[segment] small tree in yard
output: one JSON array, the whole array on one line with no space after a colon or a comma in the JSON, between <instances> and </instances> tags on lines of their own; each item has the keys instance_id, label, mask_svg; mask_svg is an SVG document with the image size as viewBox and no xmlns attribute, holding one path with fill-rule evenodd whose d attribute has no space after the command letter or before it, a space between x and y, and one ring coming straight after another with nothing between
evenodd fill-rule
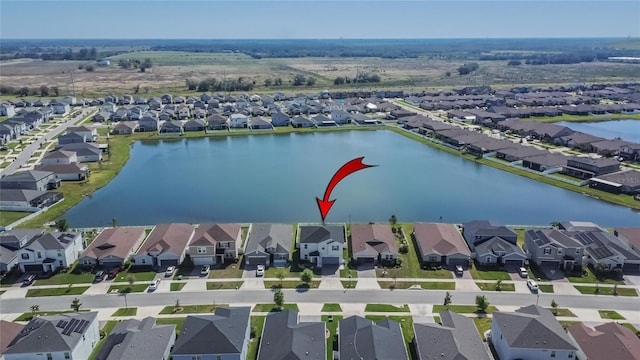
<instances>
[{"instance_id":1,"label":"small tree in yard","mask_svg":"<svg viewBox=\"0 0 640 360\"><path fill-rule=\"evenodd\" d=\"M278 309L282 309L282 307L284 303L284 295L281 289L277 289L274 293L274 302Z\"/></svg>"},{"instance_id":2,"label":"small tree in yard","mask_svg":"<svg viewBox=\"0 0 640 360\"><path fill-rule=\"evenodd\" d=\"M393 233L394 232L396 232L397 218L395 214L394 214L390 217L389 221L391 225Z\"/></svg>"},{"instance_id":3,"label":"small tree in yard","mask_svg":"<svg viewBox=\"0 0 640 360\"><path fill-rule=\"evenodd\" d=\"M478 311L479 312L485 313L489 305L489 303L485 296L483 295L480 295L476 296L476 303Z\"/></svg>"},{"instance_id":4,"label":"small tree in yard","mask_svg":"<svg viewBox=\"0 0 640 360\"><path fill-rule=\"evenodd\" d=\"M550 304L552 308L552 311L554 315L557 315L557 311L558 305L556 301L554 300L552 300Z\"/></svg>"},{"instance_id":5,"label":"small tree in yard","mask_svg":"<svg viewBox=\"0 0 640 360\"><path fill-rule=\"evenodd\" d=\"M284 271L281 269L278 270L276 275L279 280L280 280L280 283L282 286L282 282L285 277Z\"/></svg>"},{"instance_id":6,"label":"small tree in yard","mask_svg":"<svg viewBox=\"0 0 640 360\"><path fill-rule=\"evenodd\" d=\"M75 312L78 312L82 304L78 298L74 298L70 306Z\"/></svg>"},{"instance_id":7,"label":"small tree in yard","mask_svg":"<svg viewBox=\"0 0 640 360\"><path fill-rule=\"evenodd\" d=\"M39 309L39 305L35 304L31 306L30 309L32 313L32 317L34 317L37 311L38 313Z\"/></svg>"},{"instance_id":8,"label":"small tree in yard","mask_svg":"<svg viewBox=\"0 0 640 360\"><path fill-rule=\"evenodd\" d=\"M502 291L501 284L502 286L502 280L497 280L495 287L495 290L498 291Z\"/></svg>"},{"instance_id":9,"label":"small tree in yard","mask_svg":"<svg viewBox=\"0 0 640 360\"><path fill-rule=\"evenodd\" d=\"M452 301L452 297L450 293L447 291L445 295L444 301L443 303L446 308L449 309L449 305L450 305Z\"/></svg>"},{"instance_id":10,"label":"small tree in yard","mask_svg":"<svg viewBox=\"0 0 640 360\"><path fill-rule=\"evenodd\" d=\"M56 221L55 224L56 227L59 231L64 232L68 230L69 226L66 219L63 218Z\"/></svg>"},{"instance_id":11,"label":"small tree in yard","mask_svg":"<svg viewBox=\"0 0 640 360\"><path fill-rule=\"evenodd\" d=\"M313 276L313 272L309 269L305 269L301 274L301 279L303 282L308 284L312 280Z\"/></svg>"}]
</instances>

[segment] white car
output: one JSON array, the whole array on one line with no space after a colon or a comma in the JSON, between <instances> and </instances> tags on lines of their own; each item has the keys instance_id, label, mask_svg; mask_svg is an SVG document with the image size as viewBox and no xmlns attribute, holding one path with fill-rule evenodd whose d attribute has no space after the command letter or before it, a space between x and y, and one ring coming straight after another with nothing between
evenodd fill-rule
<instances>
[{"instance_id":1,"label":"white car","mask_svg":"<svg viewBox=\"0 0 640 360\"><path fill-rule=\"evenodd\" d=\"M256 276L263 276L264 274L265 269L264 265L257 265L256 274Z\"/></svg>"},{"instance_id":2,"label":"white car","mask_svg":"<svg viewBox=\"0 0 640 360\"><path fill-rule=\"evenodd\" d=\"M523 278L527 278L528 276L528 272L525 267L520 267L519 270L519 275Z\"/></svg>"},{"instance_id":3,"label":"white car","mask_svg":"<svg viewBox=\"0 0 640 360\"><path fill-rule=\"evenodd\" d=\"M148 290L150 292L155 291L159 286L161 280L160 279L156 279L152 281L151 281L149 285Z\"/></svg>"},{"instance_id":4,"label":"white car","mask_svg":"<svg viewBox=\"0 0 640 360\"><path fill-rule=\"evenodd\" d=\"M208 275L210 270L210 266L208 265L203 265L201 268L200 275L202 276L206 276Z\"/></svg>"},{"instance_id":5,"label":"white car","mask_svg":"<svg viewBox=\"0 0 640 360\"><path fill-rule=\"evenodd\" d=\"M165 276L165 277L169 277L173 276L173 275L175 271L175 266L170 266L166 269Z\"/></svg>"},{"instance_id":6,"label":"white car","mask_svg":"<svg viewBox=\"0 0 640 360\"><path fill-rule=\"evenodd\" d=\"M530 279L528 280L527 281L527 285L532 292L538 292L539 288L538 284L534 281L535 280Z\"/></svg>"}]
</instances>

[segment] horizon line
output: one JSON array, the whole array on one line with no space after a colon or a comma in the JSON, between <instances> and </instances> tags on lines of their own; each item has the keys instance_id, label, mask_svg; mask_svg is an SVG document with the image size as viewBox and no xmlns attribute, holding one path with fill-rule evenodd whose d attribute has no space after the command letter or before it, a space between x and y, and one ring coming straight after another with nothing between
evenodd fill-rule
<instances>
[{"instance_id":1,"label":"horizon line","mask_svg":"<svg viewBox=\"0 0 640 360\"><path fill-rule=\"evenodd\" d=\"M608 36L604 37L598 36L565 36L539 37L533 36L531 37L435 37L431 38L425 37L387 37L357 38L338 37L324 38L232 38L173 38L169 37L145 38L57 38L0 38L3 41L45 40L215 40L233 41L260 40L528 40L539 39L543 40L547 39L551 40L566 39L605 39L640 40L640 36L626 36L614 37Z\"/></svg>"}]
</instances>

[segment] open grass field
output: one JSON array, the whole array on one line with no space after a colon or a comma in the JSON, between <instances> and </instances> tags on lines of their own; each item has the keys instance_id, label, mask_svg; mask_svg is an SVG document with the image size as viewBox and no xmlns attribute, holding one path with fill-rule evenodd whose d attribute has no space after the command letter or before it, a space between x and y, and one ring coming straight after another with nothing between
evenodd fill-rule
<instances>
[{"instance_id":1,"label":"open grass field","mask_svg":"<svg viewBox=\"0 0 640 360\"><path fill-rule=\"evenodd\" d=\"M243 81L256 83L253 90L257 92L302 89L308 86L293 87L290 82L296 74L316 78L314 89L331 88L370 89L375 87L394 88L429 88L449 86L498 85L509 86L515 84L551 84L616 80L640 77L640 68L634 64L602 62L562 65L535 65L507 66L507 61L477 61L480 66L479 70L469 75L458 75L457 68L467 60L446 60L423 57L399 59L343 57L270 58L256 59L240 53L202 53L167 51L140 51L111 56L111 66L95 68L95 72L88 72L78 67L93 63L89 61L18 61L3 66L0 83L16 87L59 86L63 95L71 91L71 72L75 83L76 94L80 96L93 96L115 92L133 92L133 88L139 85L141 94L155 95L165 92L186 93L185 79L201 80L211 76L219 80L243 77ZM381 79L380 83L333 85L335 77L354 77L358 71L379 75ZM117 66L119 59L143 60L150 58L154 66L145 72L134 69L122 69ZM279 77L284 81L281 86L264 87L264 80Z\"/></svg>"}]
</instances>

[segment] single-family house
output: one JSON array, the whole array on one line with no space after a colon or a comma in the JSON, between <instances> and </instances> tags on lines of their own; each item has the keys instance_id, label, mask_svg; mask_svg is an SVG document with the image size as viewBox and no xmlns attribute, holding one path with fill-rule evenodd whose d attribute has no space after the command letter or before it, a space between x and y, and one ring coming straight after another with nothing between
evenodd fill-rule
<instances>
[{"instance_id":1,"label":"single-family house","mask_svg":"<svg viewBox=\"0 0 640 360\"><path fill-rule=\"evenodd\" d=\"M475 246L475 250L474 252L476 261L480 264L493 266L498 265L515 269L524 266L527 259L527 256L523 250L516 244L510 242L500 237L494 237Z\"/></svg>"},{"instance_id":2,"label":"single-family house","mask_svg":"<svg viewBox=\"0 0 640 360\"><path fill-rule=\"evenodd\" d=\"M149 109L154 110L159 110L161 109L163 104L161 99L156 97L154 97L150 99L148 103L149 107Z\"/></svg>"},{"instance_id":3,"label":"single-family house","mask_svg":"<svg viewBox=\"0 0 640 360\"><path fill-rule=\"evenodd\" d=\"M298 312L290 309L279 312L271 312L266 316L258 353L257 360L307 359L324 359L326 356L326 323L322 321L316 322L300 322Z\"/></svg>"},{"instance_id":4,"label":"single-family house","mask_svg":"<svg viewBox=\"0 0 640 360\"><path fill-rule=\"evenodd\" d=\"M122 108L118 108L115 112L111 114L110 119L110 120L115 122L120 121L129 120L130 118L130 112L127 108L121 107Z\"/></svg>"},{"instance_id":5,"label":"single-family house","mask_svg":"<svg viewBox=\"0 0 640 360\"><path fill-rule=\"evenodd\" d=\"M579 268L583 265L584 246L574 238L557 229L541 229L539 230L526 230L525 235L524 248L530 261L541 267L546 267L554 269L572 270L575 266Z\"/></svg>"},{"instance_id":6,"label":"single-family house","mask_svg":"<svg viewBox=\"0 0 640 360\"><path fill-rule=\"evenodd\" d=\"M18 229L16 230L7 230L0 233L0 273L5 273L17 266L20 260L18 256L18 251L27 244L31 242L32 239L39 237L44 233L44 229Z\"/></svg>"},{"instance_id":7,"label":"single-family house","mask_svg":"<svg viewBox=\"0 0 640 360\"><path fill-rule=\"evenodd\" d=\"M214 315L195 315L187 316L180 334L175 343L171 355L173 360L215 359L236 360L246 360L248 345L250 337L250 307L217 307Z\"/></svg>"},{"instance_id":8,"label":"single-family house","mask_svg":"<svg viewBox=\"0 0 640 360\"><path fill-rule=\"evenodd\" d=\"M307 118L300 116L296 116L292 118L291 117L290 122L291 126L295 128L309 128L314 126L313 122Z\"/></svg>"},{"instance_id":9,"label":"single-family house","mask_svg":"<svg viewBox=\"0 0 640 360\"><path fill-rule=\"evenodd\" d=\"M80 133L75 133L71 132L73 133L67 133L59 136L57 140L59 145L71 144L76 143L90 142L91 141L86 135L78 134Z\"/></svg>"},{"instance_id":10,"label":"single-family house","mask_svg":"<svg viewBox=\"0 0 640 360\"><path fill-rule=\"evenodd\" d=\"M640 360L640 338L633 331L626 327L615 322L609 322L592 328L581 323L569 326L567 330L570 337L579 347L576 358L578 359L601 360L607 360L611 359L622 360Z\"/></svg>"},{"instance_id":11,"label":"single-family house","mask_svg":"<svg viewBox=\"0 0 640 360\"><path fill-rule=\"evenodd\" d=\"M603 175L619 171L620 169L620 163L614 159L583 157L578 157L574 156L567 159L567 164L563 168L563 173L581 179L588 179L596 176Z\"/></svg>"},{"instance_id":12,"label":"single-family house","mask_svg":"<svg viewBox=\"0 0 640 360\"><path fill-rule=\"evenodd\" d=\"M298 241L295 247L300 249L300 259L303 261L308 261L319 267L326 265L341 265L344 261L342 257L345 242L345 231L343 226L335 225L328 225L324 226L316 225L300 225L298 231Z\"/></svg>"},{"instance_id":13,"label":"single-family house","mask_svg":"<svg viewBox=\"0 0 640 360\"><path fill-rule=\"evenodd\" d=\"M54 232L50 233L46 233L32 239L17 251L19 269L23 272L54 272L60 267L67 267L72 265L77 259L85 244L81 233L71 232Z\"/></svg>"},{"instance_id":14,"label":"single-family house","mask_svg":"<svg viewBox=\"0 0 640 360\"><path fill-rule=\"evenodd\" d=\"M89 176L90 172L89 168L85 165L80 164L73 162L75 163L64 164L60 164L40 165L35 168L36 171L49 171L55 173L58 178L63 181L79 181L87 179Z\"/></svg>"},{"instance_id":15,"label":"single-family house","mask_svg":"<svg viewBox=\"0 0 640 360\"><path fill-rule=\"evenodd\" d=\"M452 224L419 222L414 224L413 236L417 244L418 257L421 262L425 264L439 264L451 266L462 266L467 267L471 258L471 253L464 239L455 225Z\"/></svg>"},{"instance_id":16,"label":"single-family house","mask_svg":"<svg viewBox=\"0 0 640 360\"><path fill-rule=\"evenodd\" d=\"M566 166L568 157L567 156L556 153L545 152L545 154L524 157L522 160L522 165L523 167L542 172L549 170L557 169L561 169L562 167Z\"/></svg>"},{"instance_id":17,"label":"single-family house","mask_svg":"<svg viewBox=\"0 0 640 360\"><path fill-rule=\"evenodd\" d=\"M159 133L162 134L183 134L184 130L182 126L182 122L181 122L177 120L169 120L171 121L166 121L162 123Z\"/></svg>"},{"instance_id":18,"label":"single-family house","mask_svg":"<svg viewBox=\"0 0 640 360\"><path fill-rule=\"evenodd\" d=\"M0 359L4 359L3 355L11 341L24 329L25 325L16 322L12 322L4 320L0 320L0 334L3 334L0 338Z\"/></svg>"},{"instance_id":19,"label":"single-family house","mask_svg":"<svg viewBox=\"0 0 640 360\"><path fill-rule=\"evenodd\" d=\"M495 237L499 237L513 244L517 244L517 233L505 226L499 225L491 221L483 220L476 220L463 223L463 235L471 251L473 251L476 245L486 241Z\"/></svg>"},{"instance_id":20,"label":"single-family house","mask_svg":"<svg viewBox=\"0 0 640 360\"><path fill-rule=\"evenodd\" d=\"M459 360L465 359L484 360L488 360L493 359L489 355L486 347L482 340L472 319L451 311L444 311L439 314L441 324L422 324L414 323L414 341L417 358L422 359Z\"/></svg>"},{"instance_id":21,"label":"single-family house","mask_svg":"<svg viewBox=\"0 0 640 360\"><path fill-rule=\"evenodd\" d=\"M164 94L161 96L161 100L162 104L172 104L173 102L173 96L170 94Z\"/></svg>"},{"instance_id":22,"label":"single-family house","mask_svg":"<svg viewBox=\"0 0 640 360\"><path fill-rule=\"evenodd\" d=\"M229 118L229 127L234 128L247 128L248 126L248 116L244 114L237 113L235 114L231 114Z\"/></svg>"},{"instance_id":23,"label":"single-family house","mask_svg":"<svg viewBox=\"0 0 640 360\"><path fill-rule=\"evenodd\" d=\"M69 164L73 163L78 162L76 153L71 151L63 150L55 150L46 154L42 159L41 163L42 165L65 164Z\"/></svg>"},{"instance_id":24,"label":"single-family house","mask_svg":"<svg viewBox=\"0 0 640 360\"><path fill-rule=\"evenodd\" d=\"M226 224L201 224L195 231L193 237L188 246L188 252L192 260L195 265L210 265L221 264L227 261L231 261L238 257L238 251L242 243L242 234L241 225L236 223L230 223Z\"/></svg>"},{"instance_id":25,"label":"single-family house","mask_svg":"<svg viewBox=\"0 0 640 360\"><path fill-rule=\"evenodd\" d=\"M206 125L205 120L201 119L195 119L187 121L184 125L184 131L203 131L206 129Z\"/></svg>"},{"instance_id":26,"label":"single-family house","mask_svg":"<svg viewBox=\"0 0 640 360\"><path fill-rule=\"evenodd\" d=\"M634 162L640 161L640 144L638 143L630 143L624 145L620 147L618 155L624 159L624 160L631 161L636 161Z\"/></svg>"},{"instance_id":27,"label":"single-family house","mask_svg":"<svg viewBox=\"0 0 640 360\"><path fill-rule=\"evenodd\" d=\"M351 122L351 114L346 111L342 110L332 110L330 114L333 121L338 124L347 124Z\"/></svg>"},{"instance_id":28,"label":"single-family house","mask_svg":"<svg viewBox=\"0 0 640 360\"><path fill-rule=\"evenodd\" d=\"M121 121L114 125L112 130L112 134L116 135L120 135L131 134L135 132L139 125L138 122L130 121Z\"/></svg>"},{"instance_id":29,"label":"single-family house","mask_svg":"<svg viewBox=\"0 0 640 360\"><path fill-rule=\"evenodd\" d=\"M79 258L79 265L85 266L111 268L123 265L137 249L144 240L146 233L144 227L119 227L104 229L91 243L82 253Z\"/></svg>"},{"instance_id":30,"label":"single-family house","mask_svg":"<svg viewBox=\"0 0 640 360\"><path fill-rule=\"evenodd\" d=\"M156 225L147 238L133 256L133 265L138 266L153 266L162 267L179 265L184 260L186 247L193 237L194 229L192 225L184 223L173 223L169 224L160 224Z\"/></svg>"},{"instance_id":31,"label":"single-family house","mask_svg":"<svg viewBox=\"0 0 640 360\"><path fill-rule=\"evenodd\" d=\"M97 311L91 312L80 312L46 316L38 316L29 321L23 329L9 344L4 354L5 360L42 359L61 360L84 360L89 358L92 351L100 339Z\"/></svg>"},{"instance_id":32,"label":"single-family house","mask_svg":"<svg viewBox=\"0 0 640 360\"><path fill-rule=\"evenodd\" d=\"M56 174L50 171L30 171L32 170L12 174L1 178L0 179L0 187L4 189L26 189L43 191L55 189L60 186L60 180L56 175Z\"/></svg>"},{"instance_id":33,"label":"single-family house","mask_svg":"<svg viewBox=\"0 0 640 360\"><path fill-rule=\"evenodd\" d=\"M249 128L253 130L271 130L274 128L273 127L270 122L269 122L265 120L261 117L253 117L249 122Z\"/></svg>"},{"instance_id":34,"label":"single-family house","mask_svg":"<svg viewBox=\"0 0 640 360\"><path fill-rule=\"evenodd\" d=\"M350 317L340 320L338 330L338 349L340 359L408 359L408 352L403 338L402 331L399 323L389 318L382 319L377 322L358 316L350 316Z\"/></svg>"},{"instance_id":35,"label":"single-family house","mask_svg":"<svg viewBox=\"0 0 640 360\"><path fill-rule=\"evenodd\" d=\"M636 251L640 251L640 227L615 227L614 230L614 235L616 236L624 242L631 248Z\"/></svg>"},{"instance_id":36,"label":"single-family house","mask_svg":"<svg viewBox=\"0 0 640 360\"><path fill-rule=\"evenodd\" d=\"M250 229L244 251L244 256L245 264L249 266L260 265L282 267L286 266L290 258L290 249L293 238L293 226L290 224L253 224Z\"/></svg>"},{"instance_id":37,"label":"single-family house","mask_svg":"<svg viewBox=\"0 0 640 360\"><path fill-rule=\"evenodd\" d=\"M609 232L600 230L589 230L581 231L565 231L566 234L574 238L584 246L584 262L594 266L600 263L607 270L621 269L635 271L640 271L640 251L632 248L628 244Z\"/></svg>"},{"instance_id":38,"label":"single-family house","mask_svg":"<svg viewBox=\"0 0 640 360\"><path fill-rule=\"evenodd\" d=\"M102 150L98 144L94 143L78 143L74 144L68 144L61 146L56 147L56 150L71 151L76 153L76 157L78 162L96 162L102 160Z\"/></svg>"},{"instance_id":39,"label":"single-family house","mask_svg":"<svg viewBox=\"0 0 640 360\"><path fill-rule=\"evenodd\" d=\"M80 126L73 126L75 127L70 127L65 130L67 134L71 133L75 133L85 137L87 142L93 142L97 141L98 137L97 129L96 127Z\"/></svg>"},{"instance_id":40,"label":"single-family house","mask_svg":"<svg viewBox=\"0 0 640 360\"><path fill-rule=\"evenodd\" d=\"M579 349L575 343L569 336L555 317L549 310L535 305L519 308L514 312L494 312L491 325L491 341L500 359L527 359L536 360L540 359L569 360L575 359Z\"/></svg>"},{"instance_id":41,"label":"single-family house","mask_svg":"<svg viewBox=\"0 0 640 360\"><path fill-rule=\"evenodd\" d=\"M135 319L129 319L119 322L113 329L106 339L100 350L96 356L95 360L130 360L149 359L168 360L170 357L170 352L176 340L176 324L164 325L157 325L155 317L147 317L141 320Z\"/></svg>"},{"instance_id":42,"label":"single-family house","mask_svg":"<svg viewBox=\"0 0 640 360\"><path fill-rule=\"evenodd\" d=\"M156 117L148 116L143 116L138 122L138 131L143 132L157 131L159 128L159 121Z\"/></svg>"},{"instance_id":43,"label":"single-family house","mask_svg":"<svg viewBox=\"0 0 640 360\"><path fill-rule=\"evenodd\" d=\"M54 102L50 104L52 106L53 110L53 114L58 115L65 115L69 113L71 108L70 105L71 104L59 102Z\"/></svg>"},{"instance_id":44,"label":"single-family house","mask_svg":"<svg viewBox=\"0 0 640 360\"><path fill-rule=\"evenodd\" d=\"M317 115L310 119L314 122L314 123L316 127L337 126L336 122L325 115L320 114L318 115Z\"/></svg>"},{"instance_id":45,"label":"single-family house","mask_svg":"<svg viewBox=\"0 0 640 360\"><path fill-rule=\"evenodd\" d=\"M289 115L285 114L280 111L271 114L271 122L273 126L289 126L290 124L290 119Z\"/></svg>"},{"instance_id":46,"label":"single-family house","mask_svg":"<svg viewBox=\"0 0 640 360\"><path fill-rule=\"evenodd\" d=\"M115 103L109 102L107 102L101 105L100 106L100 111L103 112L112 113L116 111L117 110L117 106Z\"/></svg>"},{"instance_id":47,"label":"single-family house","mask_svg":"<svg viewBox=\"0 0 640 360\"><path fill-rule=\"evenodd\" d=\"M0 116L5 116L9 118L14 116L15 114L15 109L14 105L7 103L4 103L0 104Z\"/></svg>"},{"instance_id":48,"label":"single-family house","mask_svg":"<svg viewBox=\"0 0 640 360\"><path fill-rule=\"evenodd\" d=\"M350 241L353 260L362 264L377 264L381 262L386 263L395 262L398 255L398 248L395 237L389 224L351 224L351 237Z\"/></svg>"},{"instance_id":49,"label":"single-family house","mask_svg":"<svg viewBox=\"0 0 640 360\"><path fill-rule=\"evenodd\" d=\"M59 192L54 192L23 189L10 189L0 188L0 210L7 211L14 211L35 212L52 205L56 203L64 198L63 193Z\"/></svg>"},{"instance_id":50,"label":"single-family house","mask_svg":"<svg viewBox=\"0 0 640 360\"><path fill-rule=\"evenodd\" d=\"M210 130L228 130L229 126L228 123L228 119L218 114L213 114L207 118L207 129Z\"/></svg>"},{"instance_id":51,"label":"single-family house","mask_svg":"<svg viewBox=\"0 0 640 360\"><path fill-rule=\"evenodd\" d=\"M176 108L176 112L177 118L181 120L189 118L191 116L191 112L189 107L186 105L181 105L183 106L179 106Z\"/></svg>"},{"instance_id":52,"label":"single-family house","mask_svg":"<svg viewBox=\"0 0 640 360\"><path fill-rule=\"evenodd\" d=\"M112 113L113 112L108 112L103 111L96 113L92 118L93 122L99 122L101 123L110 120Z\"/></svg>"}]
</instances>

